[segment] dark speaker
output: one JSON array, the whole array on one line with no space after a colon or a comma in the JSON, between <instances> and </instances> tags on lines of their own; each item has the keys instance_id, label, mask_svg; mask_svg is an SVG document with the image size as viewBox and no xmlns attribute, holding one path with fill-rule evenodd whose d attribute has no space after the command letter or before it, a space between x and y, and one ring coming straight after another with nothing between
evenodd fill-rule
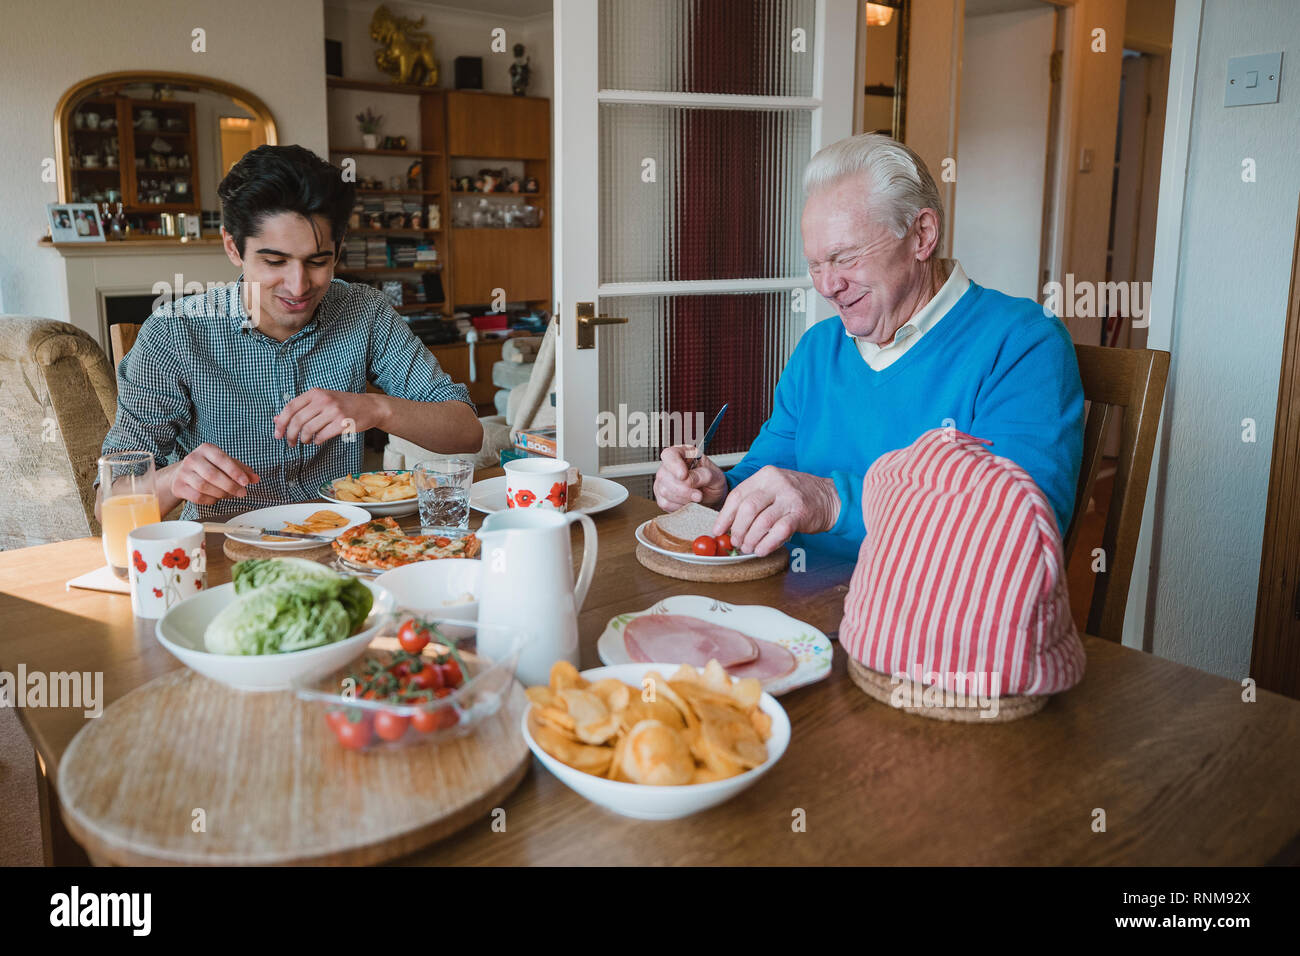
<instances>
[{"instance_id":1,"label":"dark speaker","mask_svg":"<svg viewBox=\"0 0 1300 956\"><path fill-rule=\"evenodd\" d=\"M467 57L463 56L455 58L455 87L459 90L479 90L483 89L482 70L482 57Z\"/></svg>"},{"instance_id":2,"label":"dark speaker","mask_svg":"<svg viewBox=\"0 0 1300 956\"><path fill-rule=\"evenodd\" d=\"M340 41L325 39L325 68L327 76L343 78L342 48Z\"/></svg>"}]
</instances>

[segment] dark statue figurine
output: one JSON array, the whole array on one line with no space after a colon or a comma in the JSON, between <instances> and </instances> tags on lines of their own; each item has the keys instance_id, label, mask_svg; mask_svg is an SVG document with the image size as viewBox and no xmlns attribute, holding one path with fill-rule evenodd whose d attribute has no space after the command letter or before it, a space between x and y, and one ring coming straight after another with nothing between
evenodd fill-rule
<instances>
[{"instance_id":1,"label":"dark statue figurine","mask_svg":"<svg viewBox=\"0 0 1300 956\"><path fill-rule=\"evenodd\" d=\"M530 58L524 58L525 48L523 44L518 43L513 46L515 61L510 68L511 85L513 94L517 96L525 96L531 73L530 64Z\"/></svg>"}]
</instances>

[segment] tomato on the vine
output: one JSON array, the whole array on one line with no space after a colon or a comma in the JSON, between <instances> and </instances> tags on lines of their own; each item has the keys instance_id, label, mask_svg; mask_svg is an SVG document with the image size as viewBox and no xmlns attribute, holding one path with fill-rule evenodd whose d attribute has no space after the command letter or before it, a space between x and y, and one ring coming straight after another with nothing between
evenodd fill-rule
<instances>
[{"instance_id":1,"label":"tomato on the vine","mask_svg":"<svg viewBox=\"0 0 1300 956\"><path fill-rule=\"evenodd\" d=\"M373 730L372 721L368 715L362 715L358 720L347 719L337 724L334 729L340 744L347 749L362 750L371 742Z\"/></svg>"},{"instance_id":2,"label":"tomato on the vine","mask_svg":"<svg viewBox=\"0 0 1300 956\"><path fill-rule=\"evenodd\" d=\"M417 625L414 619L409 619L400 626L398 637L402 649L412 654L419 654L429 642L431 638L428 630Z\"/></svg>"},{"instance_id":3,"label":"tomato on the vine","mask_svg":"<svg viewBox=\"0 0 1300 956\"><path fill-rule=\"evenodd\" d=\"M417 732L424 733L430 733L439 728L439 716L438 712L423 709L417 711L411 718L411 724Z\"/></svg>"},{"instance_id":4,"label":"tomato on the vine","mask_svg":"<svg viewBox=\"0 0 1300 956\"><path fill-rule=\"evenodd\" d=\"M387 711L381 711L374 717L374 729L377 736L386 741L397 741L404 735L409 722L407 717Z\"/></svg>"}]
</instances>

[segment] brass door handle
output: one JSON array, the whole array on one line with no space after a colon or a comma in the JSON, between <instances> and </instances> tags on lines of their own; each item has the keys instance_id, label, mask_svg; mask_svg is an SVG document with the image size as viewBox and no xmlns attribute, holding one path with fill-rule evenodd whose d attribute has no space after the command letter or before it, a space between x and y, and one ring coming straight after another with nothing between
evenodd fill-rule
<instances>
[{"instance_id":1,"label":"brass door handle","mask_svg":"<svg viewBox=\"0 0 1300 956\"><path fill-rule=\"evenodd\" d=\"M595 349L595 327L599 325L626 324L629 320L624 317L600 316L595 315L595 304L591 302L578 302L576 306L576 324L577 330L576 349Z\"/></svg>"}]
</instances>

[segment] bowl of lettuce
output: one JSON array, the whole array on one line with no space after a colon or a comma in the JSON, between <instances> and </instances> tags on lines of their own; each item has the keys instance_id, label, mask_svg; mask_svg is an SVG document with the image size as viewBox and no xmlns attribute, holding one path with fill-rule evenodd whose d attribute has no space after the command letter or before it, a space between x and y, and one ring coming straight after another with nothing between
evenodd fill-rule
<instances>
[{"instance_id":1,"label":"bowl of lettuce","mask_svg":"<svg viewBox=\"0 0 1300 956\"><path fill-rule=\"evenodd\" d=\"M394 597L384 588L334 571L323 564L296 558L242 560L232 566L232 582L200 593L170 608L156 624L156 636L165 648L187 666L206 677L236 689L252 691L286 690L298 682L327 674L359 657L396 608Z\"/></svg>"}]
</instances>

